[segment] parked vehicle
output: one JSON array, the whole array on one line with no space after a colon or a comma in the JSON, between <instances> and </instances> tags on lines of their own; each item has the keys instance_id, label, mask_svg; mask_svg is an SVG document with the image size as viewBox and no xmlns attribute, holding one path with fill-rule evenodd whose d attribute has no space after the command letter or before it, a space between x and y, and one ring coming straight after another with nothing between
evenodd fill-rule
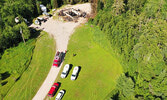
<instances>
[{"instance_id":1,"label":"parked vehicle","mask_svg":"<svg viewBox=\"0 0 167 100\"><path fill-rule=\"evenodd\" d=\"M51 88L49 92L48 91L48 96L53 97L57 91L60 85L59 83L54 83Z\"/></svg>"},{"instance_id":2,"label":"parked vehicle","mask_svg":"<svg viewBox=\"0 0 167 100\"><path fill-rule=\"evenodd\" d=\"M61 78L65 78L67 75L69 71L70 67L69 63L68 65L67 63L64 67L64 68L61 74Z\"/></svg>"},{"instance_id":3,"label":"parked vehicle","mask_svg":"<svg viewBox=\"0 0 167 100\"><path fill-rule=\"evenodd\" d=\"M71 80L76 80L77 75L79 71L79 67L77 66L75 67L74 68L71 76Z\"/></svg>"},{"instance_id":4,"label":"parked vehicle","mask_svg":"<svg viewBox=\"0 0 167 100\"><path fill-rule=\"evenodd\" d=\"M56 100L61 100L65 93L65 91L64 90L60 90L60 91L57 95L55 99Z\"/></svg>"},{"instance_id":5,"label":"parked vehicle","mask_svg":"<svg viewBox=\"0 0 167 100\"><path fill-rule=\"evenodd\" d=\"M59 52L59 50L56 54L53 62L53 66L58 67L59 67L60 64L62 59L63 53L64 52Z\"/></svg>"}]
</instances>

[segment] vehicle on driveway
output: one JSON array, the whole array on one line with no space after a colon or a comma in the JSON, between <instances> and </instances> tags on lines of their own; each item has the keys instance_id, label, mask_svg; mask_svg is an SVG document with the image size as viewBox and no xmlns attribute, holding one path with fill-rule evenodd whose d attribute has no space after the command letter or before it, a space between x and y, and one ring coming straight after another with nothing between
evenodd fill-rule
<instances>
[{"instance_id":1,"label":"vehicle on driveway","mask_svg":"<svg viewBox=\"0 0 167 100\"><path fill-rule=\"evenodd\" d=\"M67 63L64 67L64 68L61 74L61 78L65 78L67 75L69 71L70 67L69 63L68 65Z\"/></svg>"},{"instance_id":2,"label":"vehicle on driveway","mask_svg":"<svg viewBox=\"0 0 167 100\"><path fill-rule=\"evenodd\" d=\"M61 100L65 93L65 91L64 90L60 90L60 91L57 95L55 99L56 100Z\"/></svg>"},{"instance_id":3,"label":"vehicle on driveway","mask_svg":"<svg viewBox=\"0 0 167 100\"><path fill-rule=\"evenodd\" d=\"M58 51L55 56L53 63L54 68L55 67L59 67L61 62L62 62L63 52L60 52Z\"/></svg>"},{"instance_id":4,"label":"vehicle on driveway","mask_svg":"<svg viewBox=\"0 0 167 100\"><path fill-rule=\"evenodd\" d=\"M48 96L53 97L57 91L60 85L59 83L54 83L51 88L49 92L48 91Z\"/></svg>"},{"instance_id":5,"label":"vehicle on driveway","mask_svg":"<svg viewBox=\"0 0 167 100\"><path fill-rule=\"evenodd\" d=\"M71 77L71 80L76 80L77 74L78 76L79 68L77 65L76 67L74 67Z\"/></svg>"}]
</instances>

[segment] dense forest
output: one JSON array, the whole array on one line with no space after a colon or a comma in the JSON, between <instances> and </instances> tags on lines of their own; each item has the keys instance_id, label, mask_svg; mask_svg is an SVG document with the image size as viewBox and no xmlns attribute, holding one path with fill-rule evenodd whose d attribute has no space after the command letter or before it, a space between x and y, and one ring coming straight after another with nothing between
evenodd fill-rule
<instances>
[{"instance_id":1,"label":"dense forest","mask_svg":"<svg viewBox=\"0 0 167 100\"><path fill-rule=\"evenodd\" d=\"M92 22L93 24L98 25L103 32L109 39L113 49L115 50L116 55L119 59L124 69L124 73L119 77L116 88L109 94L106 99L121 100L131 100L135 99L148 100L165 100L167 97L167 0L94 0L97 4L97 8L95 12L98 12L97 15Z\"/></svg>"},{"instance_id":2,"label":"dense forest","mask_svg":"<svg viewBox=\"0 0 167 100\"><path fill-rule=\"evenodd\" d=\"M28 25L31 24L33 19L38 16L42 14L41 7L40 9L40 4L41 4L45 5L48 9L49 10L55 8L57 8L65 4L71 4L87 2L89 0L0 0L0 99L2 99L6 94L15 82L20 78L22 74L30 64L31 58L33 54L33 50L35 47L35 39L32 39L33 35L32 37L31 31ZM26 45L24 45L22 38L23 37L24 37L25 41L26 41ZM20 19L18 23L15 22L15 18L16 18ZM22 35L20 34L20 30L22 30L23 36ZM16 61L12 60L14 59L19 59ZM26 22L28 21L29 23Z\"/></svg>"}]
</instances>

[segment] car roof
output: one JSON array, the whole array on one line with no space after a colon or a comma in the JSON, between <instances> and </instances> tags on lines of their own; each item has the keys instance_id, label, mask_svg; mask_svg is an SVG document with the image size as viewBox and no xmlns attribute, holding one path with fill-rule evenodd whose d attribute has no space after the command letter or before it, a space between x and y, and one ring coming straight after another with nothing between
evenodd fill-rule
<instances>
[{"instance_id":1,"label":"car roof","mask_svg":"<svg viewBox=\"0 0 167 100\"><path fill-rule=\"evenodd\" d=\"M55 90L56 86L52 86L49 92L51 95Z\"/></svg>"},{"instance_id":2,"label":"car roof","mask_svg":"<svg viewBox=\"0 0 167 100\"><path fill-rule=\"evenodd\" d=\"M75 68L74 66L73 73L73 74L77 73L79 69L79 67L77 65Z\"/></svg>"},{"instance_id":3,"label":"car roof","mask_svg":"<svg viewBox=\"0 0 167 100\"><path fill-rule=\"evenodd\" d=\"M61 93L59 92L56 97L57 98L61 97Z\"/></svg>"},{"instance_id":4,"label":"car roof","mask_svg":"<svg viewBox=\"0 0 167 100\"><path fill-rule=\"evenodd\" d=\"M66 64L64 67L64 69L68 69L69 68L69 64Z\"/></svg>"}]
</instances>

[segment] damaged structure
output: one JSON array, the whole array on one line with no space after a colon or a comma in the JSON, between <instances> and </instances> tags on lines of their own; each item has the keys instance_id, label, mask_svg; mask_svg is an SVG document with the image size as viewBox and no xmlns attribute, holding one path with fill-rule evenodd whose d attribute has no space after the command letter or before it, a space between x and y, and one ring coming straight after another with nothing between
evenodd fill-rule
<instances>
[{"instance_id":1,"label":"damaged structure","mask_svg":"<svg viewBox=\"0 0 167 100\"><path fill-rule=\"evenodd\" d=\"M81 9L68 8L69 9L65 9L58 12L58 15L63 17L64 21L73 21L77 22L78 18L81 17L86 18L87 17L87 13L80 10Z\"/></svg>"}]
</instances>

